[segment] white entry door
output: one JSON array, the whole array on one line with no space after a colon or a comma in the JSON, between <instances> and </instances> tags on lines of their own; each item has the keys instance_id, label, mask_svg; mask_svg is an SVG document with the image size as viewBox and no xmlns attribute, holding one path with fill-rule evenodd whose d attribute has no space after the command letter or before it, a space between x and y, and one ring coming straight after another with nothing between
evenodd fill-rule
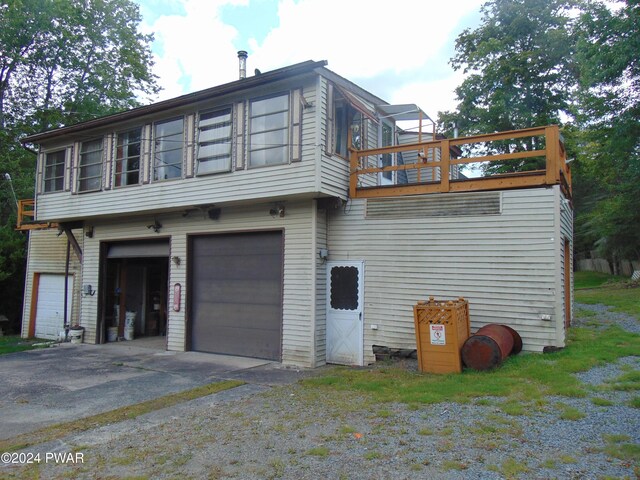
<instances>
[{"instance_id":1,"label":"white entry door","mask_svg":"<svg viewBox=\"0 0 640 480\"><path fill-rule=\"evenodd\" d=\"M326 359L327 363L350 365L363 365L363 262L343 262L333 261L327 263L327 316L326 339Z\"/></svg>"},{"instance_id":2,"label":"white entry door","mask_svg":"<svg viewBox=\"0 0 640 480\"><path fill-rule=\"evenodd\" d=\"M54 340L58 338L59 332L64 330L64 304L65 276L56 274L41 274L39 278L35 325L35 337ZM70 323L71 317L72 296L73 288L73 277L69 275L68 280L67 311L67 318Z\"/></svg>"}]
</instances>

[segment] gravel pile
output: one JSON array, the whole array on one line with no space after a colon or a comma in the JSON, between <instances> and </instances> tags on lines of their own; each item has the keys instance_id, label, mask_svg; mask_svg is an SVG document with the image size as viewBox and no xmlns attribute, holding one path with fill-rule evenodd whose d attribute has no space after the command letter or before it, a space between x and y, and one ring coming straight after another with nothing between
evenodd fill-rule
<instances>
[{"instance_id":1,"label":"gravel pile","mask_svg":"<svg viewBox=\"0 0 640 480\"><path fill-rule=\"evenodd\" d=\"M40 447L44 451L83 451L85 463L77 466L40 465L40 478L132 478L343 479L501 479L505 478L562 479L637 478L640 466L615 456L622 449L638 450L640 443L640 414L628 403L637 392L614 391L596 392L586 398L552 397L543 407L533 409L525 415L507 415L500 407L500 399L479 399L473 404L441 404L413 407L402 404L374 404L367 397L348 392L332 392L328 395L299 384L275 388L248 385L197 400ZM618 362L578 374L580 381L592 386L602 385L624 373L640 370L640 358L627 356ZM630 331L638 332L639 321L632 317L608 312L604 307L579 305L595 313L589 320L613 321ZM24 478L34 471L10 468L0 471L2 477ZM561 418L576 412L572 419Z\"/></svg>"}]
</instances>

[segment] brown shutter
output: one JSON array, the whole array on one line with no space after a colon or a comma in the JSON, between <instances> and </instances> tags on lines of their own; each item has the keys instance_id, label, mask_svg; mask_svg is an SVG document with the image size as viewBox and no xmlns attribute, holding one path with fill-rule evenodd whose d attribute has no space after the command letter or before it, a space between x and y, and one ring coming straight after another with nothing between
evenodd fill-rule
<instances>
[{"instance_id":1,"label":"brown shutter","mask_svg":"<svg viewBox=\"0 0 640 480\"><path fill-rule=\"evenodd\" d=\"M327 87L326 106L326 133L325 150L328 156L333 154L334 132L334 87L332 83L328 83Z\"/></svg>"},{"instance_id":2,"label":"brown shutter","mask_svg":"<svg viewBox=\"0 0 640 480\"><path fill-rule=\"evenodd\" d=\"M235 170L240 170L245 168L245 148L244 144L245 128L245 102L239 102L235 104L234 112L235 128Z\"/></svg>"},{"instance_id":3,"label":"brown shutter","mask_svg":"<svg viewBox=\"0 0 640 480\"><path fill-rule=\"evenodd\" d=\"M291 144L290 152L291 162L297 162L301 161L302 151L302 104L301 97L302 93L301 89L296 89L291 96L292 100L291 111L291 128L290 139L291 137L290 146Z\"/></svg>"},{"instance_id":4,"label":"brown shutter","mask_svg":"<svg viewBox=\"0 0 640 480\"><path fill-rule=\"evenodd\" d=\"M103 185L103 190L111 189L112 183L112 161L115 156L114 154L115 144L115 134L110 134L106 136L104 141L103 164L103 174L104 178Z\"/></svg>"},{"instance_id":5,"label":"brown shutter","mask_svg":"<svg viewBox=\"0 0 640 480\"><path fill-rule=\"evenodd\" d=\"M195 114L191 114L186 116L186 159L185 178L190 178L194 176L194 162L195 154L194 156L195 142Z\"/></svg>"},{"instance_id":6,"label":"brown shutter","mask_svg":"<svg viewBox=\"0 0 640 480\"><path fill-rule=\"evenodd\" d=\"M44 185L43 176L46 154L40 150L37 159L36 183L36 193L42 193L44 190Z\"/></svg>"},{"instance_id":7,"label":"brown shutter","mask_svg":"<svg viewBox=\"0 0 640 480\"><path fill-rule=\"evenodd\" d=\"M142 144L143 149L142 154L142 166L141 164L142 182L144 184L148 184L150 180L150 173L152 166L152 127L149 123L143 127Z\"/></svg>"},{"instance_id":8,"label":"brown shutter","mask_svg":"<svg viewBox=\"0 0 640 480\"><path fill-rule=\"evenodd\" d=\"M63 189L66 191L71 191L72 187L72 184L74 177L72 174L73 168L73 163L74 147L70 146L65 149L65 174L64 185Z\"/></svg>"},{"instance_id":9,"label":"brown shutter","mask_svg":"<svg viewBox=\"0 0 640 480\"><path fill-rule=\"evenodd\" d=\"M78 190L79 164L80 150L80 142L75 142L73 147L72 162L72 176L71 189L71 193L75 194Z\"/></svg>"}]
</instances>

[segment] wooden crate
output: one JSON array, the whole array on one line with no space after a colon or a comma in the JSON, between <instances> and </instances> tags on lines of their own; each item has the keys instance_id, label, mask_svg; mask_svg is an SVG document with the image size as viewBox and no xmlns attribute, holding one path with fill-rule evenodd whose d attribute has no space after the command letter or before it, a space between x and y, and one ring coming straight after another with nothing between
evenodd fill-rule
<instances>
[{"instance_id":1,"label":"wooden crate","mask_svg":"<svg viewBox=\"0 0 640 480\"><path fill-rule=\"evenodd\" d=\"M436 373L453 373L462 371L461 349L463 344L470 335L469 310L468 301L461 297L457 300L436 300L431 296L428 301L420 301L414 307L414 317L419 370L423 372Z\"/></svg>"}]
</instances>

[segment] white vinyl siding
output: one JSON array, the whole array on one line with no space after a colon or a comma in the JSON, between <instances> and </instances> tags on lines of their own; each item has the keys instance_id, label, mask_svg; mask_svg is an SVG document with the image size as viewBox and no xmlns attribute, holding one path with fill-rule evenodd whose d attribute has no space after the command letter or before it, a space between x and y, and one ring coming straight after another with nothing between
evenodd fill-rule
<instances>
[{"instance_id":1,"label":"white vinyl siding","mask_svg":"<svg viewBox=\"0 0 640 480\"><path fill-rule=\"evenodd\" d=\"M156 123L154 127L154 153L153 176L154 181L173 179L182 177L182 167L184 160L184 121L183 117L177 118Z\"/></svg>"},{"instance_id":2,"label":"white vinyl siding","mask_svg":"<svg viewBox=\"0 0 640 480\"><path fill-rule=\"evenodd\" d=\"M34 299L34 279L36 274L64 274L66 257L67 239L66 235L58 235L58 230L54 229L33 230L29 231L29 238L23 309L22 334L23 338L28 335L32 303ZM73 287L71 316L69 320L70 325L76 323L80 320L79 314L81 279L81 266L72 248L70 256L69 274L74 276ZM81 229L76 229L73 233L82 246L84 236Z\"/></svg>"},{"instance_id":3,"label":"white vinyl siding","mask_svg":"<svg viewBox=\"0 0 640 480\"><path fill-rule=\"evenodd\" d=\"M405 215L400 218L387 217L371 219L365 217L366 200L353 200L348 210L330 210L329 231L330 260L365 260L365 361L373 361L372 344L403 348L416 348L412 306L430 296L449 299L463 296L470 301L472 332L489 323L503 323L511 326L523 337L525 350L540 351L547 345L557 345L555 316L556 312L556 275L557 241L555 237L555 189L525 189L501 192L502 202L501 214L416 217ZM415 201L419 196L396 198L399 205L405 200ZM430 199L445 198L445 194L423 196ZM543 315L551 315L552 321L542 320ZM378 324L378 330L370 330L370 324ZM450 194L461 198L466 194Z\"/></svg>"},{"instance_id":4,"label":"white vinyl siding","mask_svg":"<svg viewBox=\"0 0 640 480\"><path fill-rule=\"evenodd\" d=\"M327 276L326 259L322 259L319 255L320 249L328 249L327 238L327 210L323 209L316 209L315 234L315 267L316 271L315 278L316 283L315 322L314 336L315 338L315 366L319 366L325 364L326 354L326 322Z\"/></svg>"},{"instance_id":5,"label":"white vinyl siding","mask_svg":"<svg viewBox=\"0 0 640 480\"><path fill-rule=\"evenodd\" d=\"M170 268L168 284L168 350L184 351L187 320L185 316L188 282L187 235L275 230L282 230L284 239L284 266L282 363L303 366L315 366L313 347L313 317L315 298L313 283L313 267L317 254L313 251L312 224L314 201L287 202L285 217L272 217L269 213L272 204L256 204L251 206L222 208L220 222L214 222L199 215L183 217L180 213L163 215L161 232L157 235L150 234L146 226L148 222L135 219L96 222L94 238L85 238L84 253L83 282L99 288L99 258L100 242L166 237L170 237L170 256L182 258L180 265L169 261ZM97 295L82 297L81 315L86 327L85 336L90 343L95 341L98 309ZM177 312L172 309L175 284L181 284L181 309Z\"/></svg>"},{"instance_id":6,"label":"white vinyl siding","mask_svg":"<svg viewBox=\"0 0 640 480\"><path fill-rule=\"evenodd\" d=\"M80 192L101 190L102 184L103 158L103 138L92 140L81 143L79 157L78 180L78 191Z\"/></svg>"},{"instance_id":7,"label":"white vinyl siding","mask_svg":"<svg viewBox=\"0 0 640 480\"><path fill-rule=\"evenodd\" d=\"M559 326L564 323L566 303L568 306L571 320L573 317L573 219L573 209L570 201L565 198L563 194L559 193L559 212L560 232L558 246L560 257L559 267L560 287L563 293L561 298L558 303L558 318L556 322L558 325L558 330L563 334L558 336L558 342L557 346L563 346L566 339L566 332ZM565 288L565 270L564 265L566 261L569 266L568 271L571 276L568 281L569 287L568 292ZM569 258L565 258L565 241L569 241ZM554 190L559 191L559 187L555 185Z\"/></svg>"},{"instance_id":8,"label":"white vinyl siding","mask_svg":"<svg viewBox=\"0 0 640 480\"><path fill-rule=\"evenodd\" d=\"M230 107L225 109L208 112L204 112L200 114L198 126L198 133L197 174L201 174L221 172L231 171L232 134L232 112Z\"/></svg>"},{"instance_id":9,"label":"white vinyl siding","mask_svg":"<svg viewBox=\"0 0 640 480\"><path fill-rule=\"evenodd\" d=\"M289 113L289 93L282 95L250 101L249 136L249 166L253 167L289 163L289 128L290 124Z\"/></svg>"}]
</instances>

